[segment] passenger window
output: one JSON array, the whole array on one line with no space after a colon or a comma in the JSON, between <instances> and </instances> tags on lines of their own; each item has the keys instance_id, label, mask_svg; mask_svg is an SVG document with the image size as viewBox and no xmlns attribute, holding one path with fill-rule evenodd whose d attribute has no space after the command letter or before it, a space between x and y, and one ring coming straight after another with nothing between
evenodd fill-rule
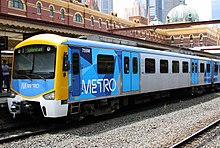
<instances>
[{"instance_id":1,"label":"passenger window","mask_svg":"<svg viewBox=\"0 0 220 148\"><path fill-rule=\"evenodd\" d=\"M133 59L133 73L136 74L138 73L138 60L135 56Z\"/></svg>"},{"instance_id":2,"label":"passenger window","mask_svg":"<svg viewBox=\"0 0 220 148\"><path fill-rule=\"evenodd\" d=\"M215 64L215 73L219 72L218 71L218 66L219 65Z\"/></svg>"},{"instance_id":3,"label":"passenger window","mask_svg":"<svg viewBox=\"0 0 220 148\"><path fill-rule=\"evenodd\" d=\"M195 72L194 68L195 70L194 62L192 62L192 72L193 74Z\"/></svg>"},{"instance_id":4,"label":"passenger window","mask_svg":"<svg viewBox=\"0 0 220 148\"><path fill-rule=\"evenodd\" d=\"M103 55L99 54L97 57L97 68L98 74L113 74L114 72L114 67L115 65L114 60L114 56L110 55Z\"/></svg>"},{"instance_id":5,"label":"passenger window","mask_svg":"<svg viewBox=\"0 0 220 148\"><path fill-rule=\"evenodd\" d=\"M204 73L205 70L204 63L200 63L200 73Z\"/></svg>"},{"instance_id":6,"label":"passenger window","mask_svg":"<svg viewBox=\"0 0 220 148\"><path fill-rule=\"evenodd\" d=\"M210 73L210 64L207 64L207 73Z\"/></svg>"},{"instance_id":7,"label":"passenger window","mask_svg":"<svg viewBox=\"0 0 220 148\"><path fill-rule=\"evenodd\" d=\"M79 74L79 54L77 53L73 53L72 58L72 70L73 74Z\"/></svg>"},{"instance_id":8,"label":"passenger window","mask_svg":"<svg viewBox=\"0 0 220 148\"><path fill-rule=\"evenodd\" d=\"M155 73L155 59L145 59L145 73Z\"/></svg>"},{"instance_id":9,"label":"passenger window","mask_svg":"<svg viewBox=\"0 0 220 148\"><path fill-rule=\"evenodd\" d=\"M160 73L168 73L168 60L160 60Z\"/></svg>"},{"instance_id":10,"label":"passenger window","mask_svg":"<svg viewBox=\"0 0 220 148\"><path fill-rule=\"evenodd\" d=\"M188 62L184 62L182 63L183 73L188 73L189 65L188 67Z\"/></svg>"},{"instance_id":11,"label":"passenger window","mask_svg":"<svg viewBox=\"0 0 220 148\"><path fill-rule=\"evenodd\" d=\"M124 72L125 74L129 74L129 57L125 56L124 59Z\"/></svg>"},{"instance_id":12,"label":"passenger window","mask_svg":"<svg viewBox=\"0 0 220 148\"><path fill-rule=\"evenodd\" d=\"M179 61L172 61L172 73L179 73Z\"/></svg>"},{"instance_id":13,"label":"passenger window","mask_svg":"<svg viewBox=\"0 0 220 148\"><path fill-rule=\"evenodd\" d=\"M198 65L199 64L195 63L195 73L198 73Z\"/></svg>"}]
</instances>

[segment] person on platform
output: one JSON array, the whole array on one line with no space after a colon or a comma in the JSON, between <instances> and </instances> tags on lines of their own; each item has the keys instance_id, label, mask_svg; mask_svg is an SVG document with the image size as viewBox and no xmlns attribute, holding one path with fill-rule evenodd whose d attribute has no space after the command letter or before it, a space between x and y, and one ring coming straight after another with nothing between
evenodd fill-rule
<instances>
[{"instance_id":1,"label":"person on platform","mask_svg":"<svg viewBox=\"0 0 220 148\"><path fill-rule=\"evenodd\" d=\"M3 63L1 69L2 67L2 72L4 84L5 84L7 88L7 92L11 91L10 90L10 77L9 72L10 70L8 65L6 63L8 62L5 60L3 60Z\"/></svg>"}]
</instances>

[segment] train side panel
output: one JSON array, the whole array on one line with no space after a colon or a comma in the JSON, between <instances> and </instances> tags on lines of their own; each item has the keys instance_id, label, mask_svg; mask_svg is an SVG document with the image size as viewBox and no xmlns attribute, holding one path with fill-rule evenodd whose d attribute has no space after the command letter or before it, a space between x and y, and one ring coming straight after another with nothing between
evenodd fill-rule
<instances>
[{"instance_id":1,"label":"train side panel","mask_svg":"<svg viewBox=\"0 0 220 148\"><path fill-rule=\"evenodd\" d=\"M73 54L68 57L71 62L71 67L69 71L69 102L83 101L101 98L102 97L112 96L116 96L120 94L121 90L121 53L113 50L109 50L97 48L78 48L69 46L70 52ZM73 55L74 52L79 54L78 61ZM75 72L76 66L79 69L76 76Z\"/></svg>"},{"instance_id":2,"label":"train side panel","mask_svg":"<svg viewBox=\"0 0 220 148\"><path fill-rule=\"evenodd\" d=\"M181 88L185 87L189 87L191 84L190 68L189 63L190 65L190 59L177 57L173 57L165 55L147 54L141 54L141 92L148 92L161 91L165 90ZM187 65L187 69L183 72L182 68L186 65ZM151 70L147 69L150 68Z\"/></svg>"}]
</instances>

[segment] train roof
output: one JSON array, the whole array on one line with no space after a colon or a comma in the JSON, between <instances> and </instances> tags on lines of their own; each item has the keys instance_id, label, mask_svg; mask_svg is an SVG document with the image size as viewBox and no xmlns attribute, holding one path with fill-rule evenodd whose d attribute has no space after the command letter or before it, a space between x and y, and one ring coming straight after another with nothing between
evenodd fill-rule
<instances>
[{"instance_id":1,"label":"train roof","mask_svg":"<svg viewBox=\"0 0 220 148\"><path fill-rule=\"evenodd\" d=\"M57 46L61 44L62 43L67 41L67 39L68 38L57 35L53 34L38 34L40 35L36 35L29 38L18 44L15 48L16 49L26 45L33 45L37 43L35 42L42 43L52 45Z\"/></svg>"},{"instance_id":2,"label":"train roof","mask_svg":"<svg viewBox=\"0 0 220 148\"><path fill-rule=\"evenodd\" d=\"M205 57L201 57L192 55L188 55L184 54L171 52L165 51L163 51L151 49L139 47L136 47L121 45L109 43L99 42L95 41L85 40L73 38L67 38L67 41L62 43L63 44L71 45L80 47L89 48L93 47L98 48L113 49L118 50L129 51L145 53L156 54L162 55L166 55L178 57L182 57L194 59L193 58L204 60L210 60L210 58Z\"/></svg>"},{"instance_id":3,"label":"train roof","mask_svg":"<svg viewBox=\"0 0 220 148\"><path fill-rule=\"evenodd\" d=\"M136 47L121 45L109 43L100 42L87 40L65 37L53 34L40 34L29 38L18 44L15 48L16 49L26 45L33 45L37 43L35 42L57 46L61 44L71 45L74 46L88 48L92 48L90 47L97 48L101 48L118 50L129 51L145 53L156 54L161 55L165 55L179 57L191 58L192 59L194 58L204 60L210 60L210 58L196 56L183 54L179 53L170 52L151 49L139 47Z\"/></svg>"}]
</instances>

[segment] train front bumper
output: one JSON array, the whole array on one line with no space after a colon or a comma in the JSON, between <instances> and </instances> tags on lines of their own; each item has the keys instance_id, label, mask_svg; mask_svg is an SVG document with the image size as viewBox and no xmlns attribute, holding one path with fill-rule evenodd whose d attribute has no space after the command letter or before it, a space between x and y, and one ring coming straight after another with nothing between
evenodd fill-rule
<instances>
[{"instance_id":1,"label":"train front bumper","mask_svg":"<svg viewBox=\"0 0 220 148\"><path fill-rule=\"evenodd\" d=\"M9 112L15 116L16 115L25 112L31 108L32 110L33 108L33 104L39 104L38 106L34 106L35 108L33 109L37 109L42 111L44 117L55 118L60 117L67 116L68 112L68 104L63 104L62 105L61 100L45 100L42 96L32 99L27 99L22 97L22 96L17 95L16 94L14 98L11 97L7 99Z\"/></svg>"}]
</instances>

